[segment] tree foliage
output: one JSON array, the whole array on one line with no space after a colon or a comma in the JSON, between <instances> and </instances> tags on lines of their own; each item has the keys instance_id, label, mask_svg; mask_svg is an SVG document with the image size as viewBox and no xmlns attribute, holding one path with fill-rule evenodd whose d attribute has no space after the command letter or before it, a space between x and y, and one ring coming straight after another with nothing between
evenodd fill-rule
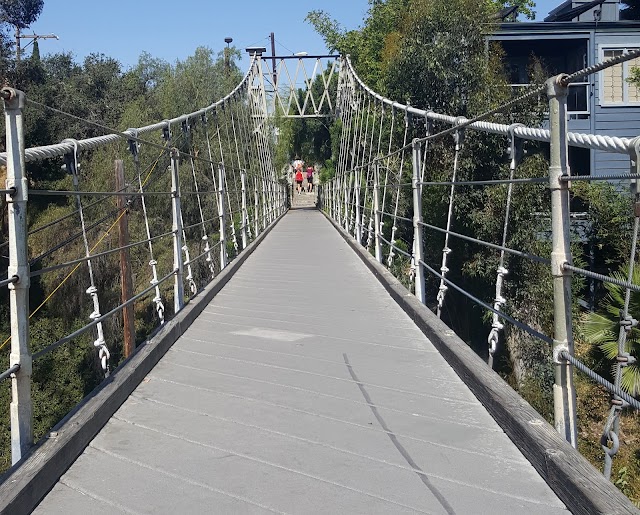
<instances>
[{"instance_id":1,"label":"tree foliage","mask_svg":"<svg viewBox=\"0 0 640 515\"><path fill-rule=\"evenodd\" d=\"M0 0L0 20L11 25L16 28L23 29L28 27L37 20L44 6L44 0Z\"/></svg>"},{"instance_id":2,"label":"tree foliage","mask_svg":"<svg viewBox=\"0 0 640 515\"><path fill-rule=\"evenodd\" d=\"M535 19L536 12L535 10L536 4L534 0L487 0L488 6L495 10L499 10L508 7L514 6L518 7L518 12L523 15L526 19L531 20Z\"/></svg>"}]
</instances>

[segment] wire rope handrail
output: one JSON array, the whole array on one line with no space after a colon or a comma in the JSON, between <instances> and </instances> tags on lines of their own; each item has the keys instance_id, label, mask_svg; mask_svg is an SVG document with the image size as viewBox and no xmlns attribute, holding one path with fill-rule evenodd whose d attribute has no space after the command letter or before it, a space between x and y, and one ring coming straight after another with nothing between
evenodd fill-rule
<instances>
[{"instance_id":1,"label":"wire rope handrail","mask_svg":"<svg viewBox=\"0 0 640 515\"><path fill-rule=\"evenodd\" d=\"M408 105L393 101L377 93L367 86L357 74L348 55L345 59L347 66L355 81L363 90L376 99L393 110L400 110L409 115L428 120L441 122L456 126L454 129L470 121L463 117L457 117L441 114L428 110L419 109ZM567 137L568 144L573 146L631 155L635 154L635 144L633 139L589 134L568 132ZM550 142L550 130L538 128L519 126L512 131L518 138L544 142ZM485 132L504 135L508 135L510 131L510 125L484 121L468 123L467 127ZM625 59L634 58L629 54L625 54ZM607 65L611 66L617 64L617 60ZM534 92L539 93L539 86ZM520 96L517 100L521 100Z\"/></svg>"},{"instance_id":2,"label":"wire rope handrail","mask_svg":"<svg viewBox=\"0 0 640 515\"><path fill-rule=\"evenodd\" d=\"M226 96L205 108L167 120L134 129L128 129L124 131L76 141L78 150L88 150L121 140L138 140L137 135L162 130L171 126L192 120L196 120L210 112L222 106L232 98L248 84L252 74L256 60L255 54L251 59L248 70L241 82ZM61 157L74 150L74 144L70 142L63 142L57 144L45 146L33 147L25 150L25 162L35 161L48 158ZM0 155L0 163L6 164L7 153L3 151Z\"/></svg>"}]
</instances>

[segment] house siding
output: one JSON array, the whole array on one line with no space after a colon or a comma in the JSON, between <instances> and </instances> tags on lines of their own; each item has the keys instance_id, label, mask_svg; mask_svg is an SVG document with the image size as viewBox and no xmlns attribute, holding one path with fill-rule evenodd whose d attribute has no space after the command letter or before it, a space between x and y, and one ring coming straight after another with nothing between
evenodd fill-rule
<instances>
[{"instance_id":1,"label":"house siding","mask_svg":"<svg viewBox=\"0 0 640 515\"><path fill-rule=\"evenodd\" d=\"M601 88L602 73L597 73L592 78L594 86L594 130L596 134L613 137L633 138L640 135L640 105L601 105ZM640 48L640 32L617 32L595 33L595 51L594 62L600 62L603 58L603 49L619 47L635 47ZM614 154L606 152L595 151L593 155L592 173L599 175L610 173L624 173L629 171L629 156L622 154Z\"/></svg>"},{"instance_id":2,"label":"house siding","mask_svg":"<svg viewBox=\"0 0 640 515\"><path fill-rule=\"evenodd\" d=\"M617 47L640 48L640 22L619 22L605 21L594 23L592 13L588 13L591 18L583 16L579 21L570 22L536 23L503 23L499 31L489 37L493 40L503 41L524 40L531 41L532 51L539 40L558 39L560 48L563 40L579 38L588 40L587 64L592 65L603 60L602 52L604 48ZM567 128L573 132L592 133L605 136L629 138L640 136L640 105L601 105L600 92L601 73L595 73L588 79L591 85L589 107L589 116L585 119L569 119ZM590 151L591 173L597 175L628 172L630 164L628 155L598 151Z\"/></svg>"}]
</instances>

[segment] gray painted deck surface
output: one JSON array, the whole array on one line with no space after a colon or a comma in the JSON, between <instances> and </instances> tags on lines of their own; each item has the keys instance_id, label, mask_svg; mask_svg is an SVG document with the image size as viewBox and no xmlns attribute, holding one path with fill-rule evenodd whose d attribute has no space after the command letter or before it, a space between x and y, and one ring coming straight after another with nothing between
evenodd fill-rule
<instances>
[{"instance_id":1,"label":"gray painted deck surface","mask_svg":"<svg viewBox=\"0 0 640 515\"><path fill-rule=\"evenodd\" d=\"M288 214L131 396L34 512L39 514L164 513L356 513L561 514L567 510L448 365L318 211L294 210Z\"/></svg>"}]
</instances>

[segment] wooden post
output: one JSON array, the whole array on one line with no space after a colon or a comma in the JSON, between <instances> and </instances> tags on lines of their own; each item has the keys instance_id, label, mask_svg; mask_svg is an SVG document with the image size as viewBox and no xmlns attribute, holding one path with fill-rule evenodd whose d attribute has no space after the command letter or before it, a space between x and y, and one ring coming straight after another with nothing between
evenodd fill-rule
<instances>
[{"instance_id":1,"label":"wooden post","mask_svg":"<svg viewBox=\"0 0 640 515\"><path fill-rule=\"evenodd\" d=\"M121 248L129 245L128 216L128 207L124 196L116 196L117 207L121 215L119 219L119 235L118 242L120 249L121 291L121 304L126 302L133 297L133 288L131 272L130 255L128 248ZM124 345L123 350L125 359L133 353L135 345L134 305L131 304L123 309L123 313ZM125 191L126 186L124 175L124 166L122 160L115 160L115 187L117 192Z\"/></svg>"}]
</instances>

